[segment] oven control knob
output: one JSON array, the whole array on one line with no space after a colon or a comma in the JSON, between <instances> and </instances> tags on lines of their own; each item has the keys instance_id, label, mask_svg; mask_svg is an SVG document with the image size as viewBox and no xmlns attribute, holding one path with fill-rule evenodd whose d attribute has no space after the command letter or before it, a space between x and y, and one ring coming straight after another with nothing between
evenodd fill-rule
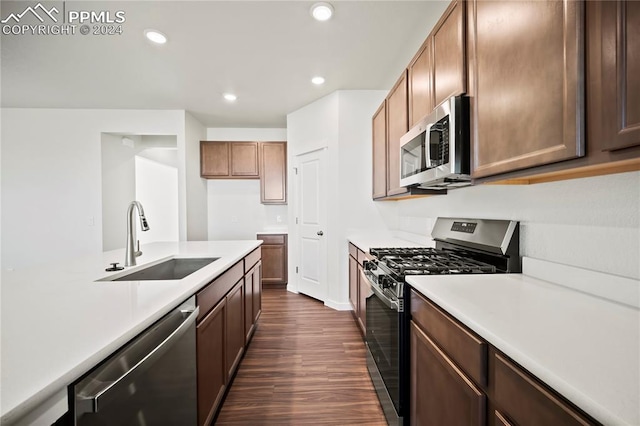
<instances>
[{"instance_id":1,"label":"oven control knob","mask_svg":"<svg viewBox=\"0 0 640 426\"><path fill-rule=\"evenodd\" d=\"M372 271L377 269L377 265L372 261L367 261L366 259L363 263L363 267L365 270L369 270Z\"/></svg>"},{"instance_id":2,"label":"oven control knob","mask_svg":"<svg viewBox=\"0 0 640 426\"><path fill-rule=\"evenodd\" d=\"M380 283L383 289L391 287L392 285L393 284L391 279L387 276L383 276L381 277L381 281Z\"/></svg>"}]
</instances>

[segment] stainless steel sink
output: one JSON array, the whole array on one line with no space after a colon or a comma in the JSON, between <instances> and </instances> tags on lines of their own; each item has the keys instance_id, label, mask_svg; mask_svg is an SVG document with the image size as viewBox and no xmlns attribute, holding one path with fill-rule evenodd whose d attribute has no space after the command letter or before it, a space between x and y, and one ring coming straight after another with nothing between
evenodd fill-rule
<instances>
[{"instance_id":1,"label":"stainless steel sink","mask_svg":"<svg viewBox=\"0 0 640 426\"><path fill-rule=\"evenodd\" d=\"M215 261L220 258L173 258L151 266L123 275L119 275L115 277L108 277L98 281L137 281L160 280L180 280Z\"/></svg>"}]
</instances>

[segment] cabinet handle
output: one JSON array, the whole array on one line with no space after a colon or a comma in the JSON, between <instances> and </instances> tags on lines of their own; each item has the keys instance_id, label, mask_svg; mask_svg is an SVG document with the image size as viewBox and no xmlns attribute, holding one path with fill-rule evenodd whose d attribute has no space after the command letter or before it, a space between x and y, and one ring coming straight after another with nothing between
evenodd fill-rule
<instances>
[{"instance_id":1,"label":"cabinet handle","mask_svg":"<svg viewBox=\"0 0 640 426\"><path fill-rule=\"evenodd\" d=\"M320 231L318 231L317 234L319 236L323 236L324 234L322 230Z\"/></svg>"}]
</instances>

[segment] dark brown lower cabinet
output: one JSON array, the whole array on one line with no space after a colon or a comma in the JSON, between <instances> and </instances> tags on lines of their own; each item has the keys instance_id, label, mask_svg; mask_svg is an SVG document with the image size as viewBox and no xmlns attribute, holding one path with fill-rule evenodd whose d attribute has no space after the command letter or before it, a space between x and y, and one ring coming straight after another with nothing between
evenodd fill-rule
<instances>
[{"instance_id":1,"label":"dark brown lower cabinet","mask_svg":"<svg viewBox=\"0 0 640 426\"><path fill-rule=\"evenodd\" d=\"M198 380L197 384L198 400L198 425L208 425L212 420L224 394L227 382L227 371L225 361L225 334L226 302L224 298L215 308L204 317L197 326L197 360Z\"/></svg>"},{"instance_id":2,"label":"dark brown lower cabinet","mask_svg":"<svg viewBox=\"0 0 640 426\"><path fill-rule=\"evenodd\" d=\"M244 279L236 284L226 297L226 315L225 320L226 330L226 356L227 380L231 379L240 361L244 351L245 340L244 323Z\"/></svg>"},{"instance_id":3,"label":"dark brown lower cabinet","mask_svg":"<svg viewBox=\"0 0 640 426\"><path fill-rule=\"evenodd\" d=\"M353 257L349 255L349 299L353 309L357 316L358 308L358 300L359 296L358 289L358 264L357 260Z\"/></svg>"},{"instance_id":4,"label":"dark brown lower cabinet","mask_svg":"<svg viewBox=\"0 0 640 426\"><path fill-rule=\"evenodd\" d=\"M251 271L246 274L244 281L244 322L245 344L248 344L251 338L254 331L255 326L253 316L253 300L254 296L253 287L253 275Z\"/></svg>"},{"instance_id":5,"label":"dark brown lower cabinet","mask_svg":"<svg viewBox=\"0 0 640 426\"><path fill-rule=\"evenodd\" d=\"M526 372L505 357L493 351L491 368L494 373L493 389L495 404L500 407L501 411L500 417L508 424L516 424L520 426L535 425L574 426L595 424L590 420L584 417L576 410L571 407Z\"/></svg>"},{"instance_id":6,"label":"dark brown lower cabinet","mask_svg":"<svg viewBox=\"0 0 640 426\"><path fill-rule=\"evenodd\" d=\"M244 308L245 322L245 343L248 344L254 332L257 321L261 313L261 296L262 288L260 275L261 271L261 263L259 262L245 275L244 292L245 292L244 296L245 304Z\"/></svg>"},{"instance_id":7,"label":"dark brown lower cabinet","mask_svg":"<svg viewBox=\"0 0 640 426\"><path fill-rule=\"evenodd\" d=\"M366 335L366 301L367 297L371 294L372 290L368 280L361 265L358 265L359 276L358 283L359 286L358 295L359 300L358 305L358 321L363 335Z\"/></svg>"},{"instance_id":8,"label":"dark brown lower cabinet","mask_svg":"<svg viewBox=\"0 0 640 426\"><path fill-rule=\"evenodd\" d=\"M599 425L597 422L552 389L532 375L441 308L412 289L410 303L412 319L410 329L410 423L417 426L444 425L483 425L487 422L495 426L537 426L541 425L572 426Z\"/></svg>"},{"instance_id":9,"label":"dark brown lower cabinet","mask_svg":"<svg viewBox=\"0 0 640 426\"><path fill-rule=\"evenodd\" d=\"M196 298L200 310L196 327L197 362L198 425L209 425L220 407L226 389L230 383L253 333L261 311L261 286L260 279L261 251L258 247L198 292Z\"/></svg>"},{"instance_id":10,"label":"dark brown lower cabinet","mask_svg":"<svg viewBox=\"0 0 640 426\"><path fill-rule=\"evenodd\" d=\"M271 285L286 285L288 281L287 274L288 263L287 242L288 238L287 234L262 234L258 233L256 238L263 241L261 248L263 274L262 279L264 284Z\"/></svg>"},{"instance_id":11,"label":"dark brown lower cabinet","mask_svg":"<svg viewBox=\"0 0 640 426\"><path fill-rule=\"evenodd\" d=\"M261 308L262 286L262 265L260 261L252 270L253 292L253 321L256 325L261 313Z\"/></svg>"},{"instance_id":12,"label":"dark brown lower cabinet","mask_svg":"<svg viewBox=\"0 0 640 426\"><path fill-rule=\"evenodd\" d=\"M415 323L411 321L410 341L411 345L410 362L411 375L410 384L410 412L411 425L484 425L486 417L486 395L465 376L462 372Z\"/></svg>"}]
</instances>

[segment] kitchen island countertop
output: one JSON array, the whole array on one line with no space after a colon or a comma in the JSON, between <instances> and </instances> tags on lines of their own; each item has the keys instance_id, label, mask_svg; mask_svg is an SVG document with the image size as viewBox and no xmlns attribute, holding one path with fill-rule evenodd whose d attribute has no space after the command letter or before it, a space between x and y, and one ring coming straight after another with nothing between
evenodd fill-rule
<instances>
[{"instance_id":1,"label":"kitchen island countertop","mask_svg":"<svg viewBox=\"0 0 640 426\"><path fill-rule=\"evenodd\" d=\"M181 280L151 281L95 281L113 275L121 275L122 271L104 272L111 262L124 262L124 249L116 250L76 259L70 262L12 271L2 270L1 329L1 424L10 424L28 415L33 422L49 424L67 411L67 386L163 316L202 288L261 244L258 240L242 241L218 241L153 243L142 246L143 255L137 258L138 265L128 270L134 271L148 264L173 257L219 257L219 259Z\"/></svg>"},{"instance_id":2,"label":"kitchen island countertop","mask_svg":"<svg viewBox=\"0 0 640 426\"><path fill-rule=\"evenodd\" d=\"M640 311L638 307L640 287L638 280L609 275L532 259L523 258L523 274L410 276L406 279L410 285L526 369L597 420L608 425L640 425ZM593 294L591 288L597 288L599 294ZM605 299L604 290L612 294Z\"/></svg>"}]
</instances>

